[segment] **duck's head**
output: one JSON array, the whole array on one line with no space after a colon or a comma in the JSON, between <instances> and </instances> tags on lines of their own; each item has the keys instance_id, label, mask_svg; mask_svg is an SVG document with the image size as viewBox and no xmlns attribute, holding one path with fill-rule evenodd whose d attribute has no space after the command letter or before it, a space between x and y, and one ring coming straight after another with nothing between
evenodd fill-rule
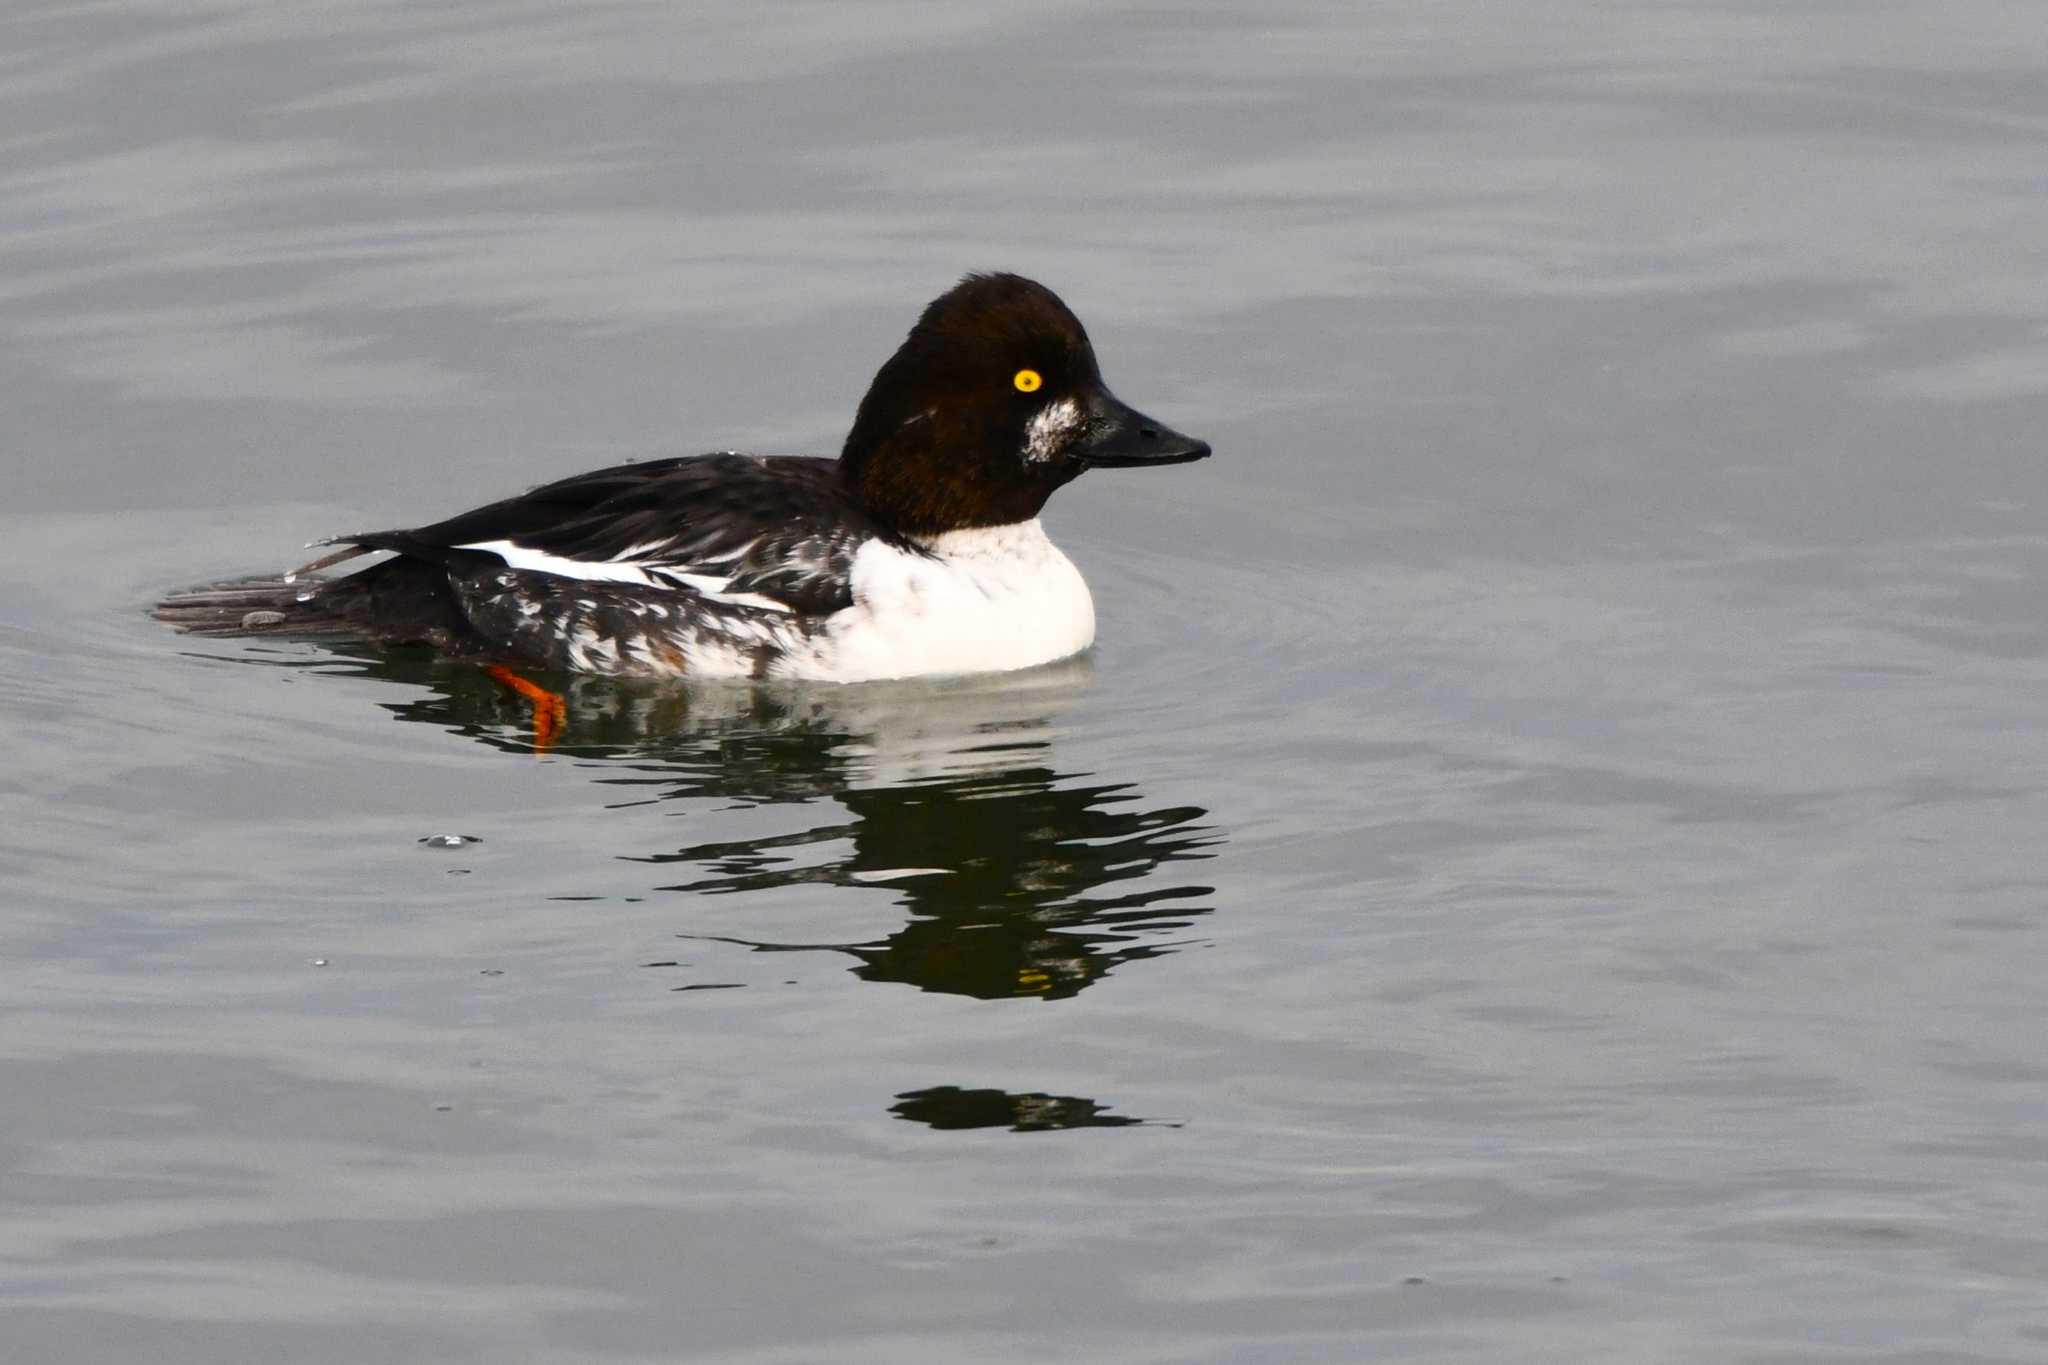
<instances>
[{"instance_id":1,"label":"duck's head","mask_svg":"<svg viewBox=\"0 0 2048 1365\"><path fill-rule=\"evenodd\" d=\"M1167 465L1205 458L1211 448L1127 406L1106 389L1082 323L1050 289L1013 274L972 274L930 304L896 353L881 367L862 402L840 459L847 478L869 511L901 533L917 536L1025 521L1036 516L1051 493L1091 467Z\"/></svg>"}]
</instances>

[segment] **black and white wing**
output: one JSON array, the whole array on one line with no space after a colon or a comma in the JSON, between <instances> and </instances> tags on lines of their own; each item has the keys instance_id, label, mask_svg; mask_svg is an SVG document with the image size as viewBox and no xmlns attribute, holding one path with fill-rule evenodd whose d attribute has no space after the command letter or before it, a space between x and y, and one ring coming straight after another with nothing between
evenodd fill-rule
<instances>
[{"instance_id":1,"label":"black and white wing","mask_svg":"<svg viewBox=\"0 0 2048 1365\"><path fill-rule=\"evenodd\" d=\"M715 454L612 467L565 479L426 527L339 537L332 543L461 565L463 556L490 555L514 569L575 581L639 586L694 595L709 603L804 616L826 615L850 605L852 559L862 541L888 536L845 492L835 461L811 458Z\"/></svg>"}]
</instances>

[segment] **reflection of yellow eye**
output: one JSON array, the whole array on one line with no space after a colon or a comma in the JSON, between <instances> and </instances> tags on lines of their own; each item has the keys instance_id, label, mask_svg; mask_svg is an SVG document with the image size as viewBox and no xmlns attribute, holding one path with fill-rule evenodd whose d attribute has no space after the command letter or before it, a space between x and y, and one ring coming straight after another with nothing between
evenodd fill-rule
<instances>
[{"instance_id":1,"label":"reflection of yellow eye","mask_svg":"<svg viewBox=\"0 0 2048 1365\"><path fill-rule=\"evenodd\" d=\"M1013 377L1014 388L1024 393L1033 393L1041 388L1043 381L1041 375L1035 370L1027 368L1018 371Z\"/></svg>"}]
</instances>

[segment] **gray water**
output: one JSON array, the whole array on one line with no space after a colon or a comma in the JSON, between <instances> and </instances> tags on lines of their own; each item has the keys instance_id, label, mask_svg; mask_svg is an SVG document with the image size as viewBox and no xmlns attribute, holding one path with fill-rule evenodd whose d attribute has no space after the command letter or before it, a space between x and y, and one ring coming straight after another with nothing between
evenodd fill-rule
<instances>
[{"instance_id":1,"label":"gray water","mask_svg":"<svg viewBox=\"0 0 2048 1365\"><path fill-rule=\"evenodd\" d=\"M2048 1359L2048 464L2048 9L2021 3L1186 5L110 3L0 14L0 1092L0 1356L15 1362L1743 1361L2029 1362ZM1093 474L1055 499L1047 523L1095 585L1102 637L1088 660L1004 679L836 689L578 687L565 741L536 753L523 707L473 670L360 647L179 640L142 610L163 589L290 564L316 535L422 521L597 463L723 447L831 453L869 376L926 301L971 267L1031 273L1080 311L1120 395L1217 447L1205 465Z\"/></svg>"}]
</instances>

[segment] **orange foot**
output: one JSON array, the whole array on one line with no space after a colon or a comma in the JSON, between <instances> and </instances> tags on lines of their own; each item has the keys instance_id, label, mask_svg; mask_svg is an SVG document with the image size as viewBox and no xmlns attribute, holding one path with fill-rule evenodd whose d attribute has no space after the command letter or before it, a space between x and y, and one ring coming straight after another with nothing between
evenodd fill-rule
<instances>
[{"instance_id":1,"label":"orange foot","mask_svg":"<svg viewBox=\"0 0 2048 1365\"><path fill-rule=\"evenodd\" d=\"M560 736L566 724L566 698L519 675L505 665L489 665L484 670L492 679L531 702L534 708L533 719L534 744L537 751L544 751L550 748Z\"/></svg>"}]
</instances>

